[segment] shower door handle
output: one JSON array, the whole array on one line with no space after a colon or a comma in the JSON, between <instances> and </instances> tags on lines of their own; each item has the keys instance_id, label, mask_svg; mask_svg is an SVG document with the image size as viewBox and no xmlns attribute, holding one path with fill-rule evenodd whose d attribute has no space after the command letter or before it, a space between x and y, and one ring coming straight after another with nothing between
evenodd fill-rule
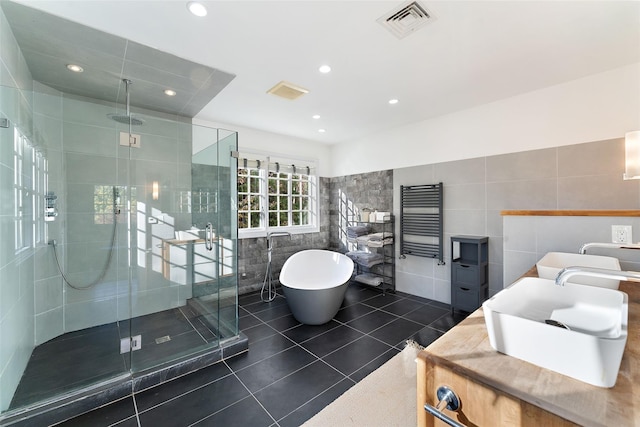
<instances>
[{"instance_id":1,"label":"shower door handle","mask_svg":"<svg viewBox=\"0 0 640 427\"><path fill-rule=\"evenodd\" d=\"M213 227L212 223L208 222L205 228L205 246L208 251L212 251L213 249L213 242L214 236Z\"/></svg>"}]
</instances>

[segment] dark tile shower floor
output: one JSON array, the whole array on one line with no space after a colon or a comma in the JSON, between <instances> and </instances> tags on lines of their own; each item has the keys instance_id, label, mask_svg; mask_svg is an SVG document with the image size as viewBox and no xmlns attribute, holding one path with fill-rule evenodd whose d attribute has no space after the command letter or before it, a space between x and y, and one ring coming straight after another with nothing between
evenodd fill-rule
<instances>
[{"instance_id":1,"label":"dark tile shower floor","mask_svg":"<svg viewBox=\"0 0 640 427\"><path fill-rule=\"evenodd\" d=\"M466 313L452 313L448 305L401 293L383 295L377 291L358 284L350 284L342 308L333 320L322 326L301 325L293 318L284 298L280 296L270 303L262 303L258 292L239 297L240 328L249 339L249 351L211 366L139 392L101 408L59 424L63 426L255 426L299 426L355 384L399 352L408 338L426 346L464 318Z\"/></svg>"},{"instance_id":2,"label":"dark tile shower floor","mask_svg":"<svg viewBox=\"0 0 640 427\"><path fill-rule=\"evenodd\" d=\"M128 373L133 359L134 367L141 368L151 367L173 359L178 355L191 352L195 348L206 345L217 340L216 331L204 316L192 310L190 306L185 306L126 320L63 334L38 346L34 350L11 402L10 409L22 407L50 397ZM120 339L141 334L144 340L142 348L131 354L119 354Z\"/></svg>"}]
</instances>

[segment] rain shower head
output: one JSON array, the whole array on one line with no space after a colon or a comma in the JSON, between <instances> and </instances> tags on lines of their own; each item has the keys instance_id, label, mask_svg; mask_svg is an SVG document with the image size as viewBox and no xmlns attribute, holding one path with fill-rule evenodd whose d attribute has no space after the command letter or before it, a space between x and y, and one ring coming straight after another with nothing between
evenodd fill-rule
<instances>
[{"instance_id":1,"label":"rain shower head","mask_svg":"<svg viewBox=\"0 0 640 427\"><path fill-rule=\"evenodd\" d=\"M125 115L116 114L112 113L107 115L109 118L119 123L126 124L128 125L130 123L131 125L138 126L144 124L144 122L142 119L134 117L133 116L124 114Z\"/></svg>"},{"instance_id":2,"label":"rain shower head","mask_svg":"<svg viewBox=\"0 0 640 427\"><path fill-rule=\"evenodd\" d=\"M141 125L145 122L141 119L133 117L130 112L130 97L129 88L132 83L132 81L128 79L122 79L122 81L125 85L126 97L126 115L121 115L113 113L106 115L111 119L117 122L130 125Z\"/></svg>"}]
</instances>

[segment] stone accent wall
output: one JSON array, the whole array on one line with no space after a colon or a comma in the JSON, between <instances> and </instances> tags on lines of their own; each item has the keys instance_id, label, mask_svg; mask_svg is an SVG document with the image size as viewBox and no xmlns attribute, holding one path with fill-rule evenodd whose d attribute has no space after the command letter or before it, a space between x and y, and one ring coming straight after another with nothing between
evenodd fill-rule
<instances>
[{"instance_id":1,"label":"stone accent wall","mask_svg":"<svg viewBox=\"0 0 640 427\"><path fill-rule=\"evenodd\" d=\"M330 247L334 250L345 253L347 249L342 241L340 229L344 223L352 221L353 215L357 215L364 209L393 212L393 170L379 171L331 178L330 191Z\"/></svg>"},{"instance_id":2,"label":"stone accent wall","mask_svg":"<svg viewBox=\"0 0 640 427\"><path fill-rule=\"evenodd\" d=\"M310 233L293 235L290 239L286 236L274 238L272 257L272 279L277 280L281 269L287 258L297 252L307 249L329 249L330 232L329 219L330 193L330 179L320 177L319 182L319 211L320 231L316 233ZM247 293L261 288L264 280L267 266L267 246L265 237L251 238L239 239L238 246L238 280L239 294Z\"/></svg>"}]
</instances>

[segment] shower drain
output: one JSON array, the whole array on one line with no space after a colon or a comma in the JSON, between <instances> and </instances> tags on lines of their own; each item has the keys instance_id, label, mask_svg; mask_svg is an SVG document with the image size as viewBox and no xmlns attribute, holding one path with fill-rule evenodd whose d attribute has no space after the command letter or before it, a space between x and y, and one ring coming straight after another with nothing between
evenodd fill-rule
<instances>
[{"instance_id":1,"label":"shower drain","mask_svg":"<svg viewBox=\"0 0 640 427\"><path fill-rule=\"evenodd\" d=\"M171 340L170 336L166 335L167 336L160 337L155 339L156 344L161 344L167 342Z\"/></svg>"}]
</instances>

